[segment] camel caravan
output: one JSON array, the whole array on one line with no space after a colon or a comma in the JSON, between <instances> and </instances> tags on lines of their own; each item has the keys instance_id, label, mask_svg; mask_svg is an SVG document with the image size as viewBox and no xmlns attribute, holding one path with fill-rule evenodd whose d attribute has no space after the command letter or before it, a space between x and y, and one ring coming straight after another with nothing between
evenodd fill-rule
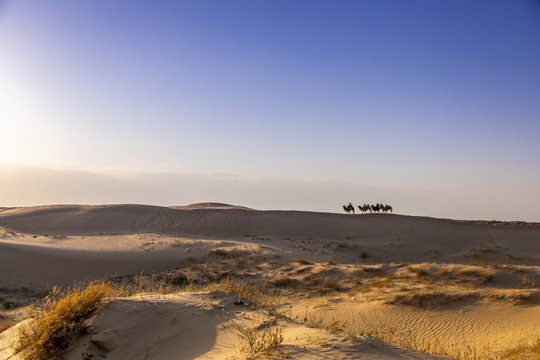
<instances>
[{"instance_id":1,"label":"camel caravan","mask_svg":"<svg viewBox=\"0 0 540 360\"><path fill-rule=\"evenodd\" d=\"M378 214L381 210L383 214L384 213L389 213L387 212L393 213L393 209L392 206L388 205L384 205L377 203L378 204L374 205L365 204L361 206L359 204L358 209L363 213L369 212L372 213L377 212ZM355 208L350 202L347 206L343 206L344 211L348 214L355 214Z\"/></svg>"}]
</instances>

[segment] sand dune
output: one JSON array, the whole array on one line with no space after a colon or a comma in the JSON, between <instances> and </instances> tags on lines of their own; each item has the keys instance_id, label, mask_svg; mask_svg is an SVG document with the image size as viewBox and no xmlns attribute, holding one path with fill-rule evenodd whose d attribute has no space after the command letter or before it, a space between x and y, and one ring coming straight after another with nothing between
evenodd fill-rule
<instances>
[{"instance_id":1,"label":"sand dune","mask_svg":"<svg viewBox=\"0 0 540 360\"><path fill-rule=\"evenodd\" d=\"M255 327L262 324L268 319L243 305L235 305L236 298L219 293L192 293L161 296L139 296L113 301L92 320L92 326L94 333L78 340L66 355L65 359L80 359L80 353L91 354L93 358L99 358L105 354L107 359L176 359L180 360L197 359L232 359L239 354L241 339L232 328L231 322L238 321ZM337 336L328 336L319 330L289 322L283 334L285 340L279 347L288 353L291 358L300 359L360 359L372 356L382 359L436 359L440 358L390 344L379 343L376 349L363 339L352 340ZM234 314L232 318L223 316L223 308ZM309 351L304 350L304 346L310 346ZM149 333L148 328L155 329Z\"/></svg>"},{"instance_id":2,"label":"sand dune","mask_svg":"<svg viewBox=\"0 0 540 360\"><path fill-rule=\"evenodd\" d=\"M66 286L76 281L104 278L130 282L135 274L147 273L178 283L188 274L199 284L231 277L248 281L263 289L273 290L282 303L290 308L290 318L284 326L285 341L279 347L296 358L317 359L345 358L428 359L435 357L379 341L373 348L368 335L405 344L405 339L388 334L413 334L416 342L464 347L471 344L486 351L495 351L540 336L540 224L461 221L387 214L349 215L293 211L261 211L220 203L202 203L175 207L135 205L108 205L98 206L66 205L0 209L0 299L11 299L22 305L40 296L54 285ZM234 307L226 296L213 298L207 293L182 293L163 296L157 301L142 297L113 300L93 321L94 339L116 333L113 348L98 348L87 336L72 346L66 356L75 360L84 351L114 359L132 358L167 359L222 359L238 350L239 337L230 328L230 319L219 319L223 307ZM337 333L326 333L310 325L327 326L345 324ZM243 309L242 319L255 318L255 311ZM147 336L145 324L152 324L154 338ZM357 334L357 341L343 336L345 331ZM182 320L179 326L170 325L172 317ZM183 357L178 357L178 346L184 346ZM376 330L382 324L392 331ZM11 330L1 334L4 340ZM321 341L312 341L316 334Z\"/></svg>"},{"instance_id":3,"label":"sand dune","mask_svg":"<svg viewBox=\"0 0 540 360\"><path fill-rule=\"evenodd\" d=\"M291 211L256 211L244 208L209 203L200 205L170 208L140 205L79 206L52 206L6 209L0 213L0 224L6 229L20 233L38 235L53 234L57 236L84 236L156 233L182 237L221 238L242 238L248 235L272 237L295 240L310 238L321 240L352 240L381 248L388 246L405 246L410 249L415 260L433 260L439 256L444 260L467 255L467 251L482 250L496 254L516 256L520 263L527 262L537 263L539 253L537 244L540 228L539 224L498 225L410 216L375 214L348 216L337 214Z\"/></svg>"}]
</instances>

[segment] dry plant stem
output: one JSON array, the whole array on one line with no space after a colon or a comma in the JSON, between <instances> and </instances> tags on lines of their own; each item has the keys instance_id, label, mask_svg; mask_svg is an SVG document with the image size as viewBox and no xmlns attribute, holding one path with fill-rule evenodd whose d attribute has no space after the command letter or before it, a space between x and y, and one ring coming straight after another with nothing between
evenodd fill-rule
<instances>
[{"instance_id":1,"label":"dry plant stem","mask_svg":"<svg viewBox=\"0 0 540 360\"><path fill-rule=\"evenodd\" d=\"M531 344L522 344L503 352L500 358L502 360L516 360L527 359L536 360L540 359L540 338L538 338Z\"/></svg>"},{"instance_id":2,"label":"dry plant stem","mask_svg":"<svg viewBox=\"0 0 540 360\"><path fill-rule=\"evenodd\" d=\"M241 337L243 343L240 348L240 352L246 360L254 358L260 354L268 356L272 355L274 348L283 342L284 339L282 334L283 326L272 327L268 325L261 329L257 327L253 327L237 322L233 322L232 325Z\"/></svg>"}]
</instances>

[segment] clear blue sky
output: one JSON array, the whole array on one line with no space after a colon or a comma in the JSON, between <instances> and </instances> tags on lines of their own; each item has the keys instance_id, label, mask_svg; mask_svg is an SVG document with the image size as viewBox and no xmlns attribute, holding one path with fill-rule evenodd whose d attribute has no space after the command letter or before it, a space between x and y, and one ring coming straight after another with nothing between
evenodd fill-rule
<instances>
[{"instance_id":1,"label":"clear blue sky","mask_svg":"<svg viewBox=\"0 0 540 360\"><path fill-rule=\"evenodd\" d=\"M441 0L319 1L315 0L251 1L0 1L0 121L3 137L0 147L0 165L3 178L16 178L32 168L73 174L78 171L111 178L121 176L127 184L138 175L158 183L156 176L169 176L170 185L189 175L210 183L206 189L153 197L151 187L126 193L121 181L107 198L82 186L69 197L52 184L45 197L34 182L51 180L42 174L22 188L18 180L3 184L0 205L26 205L43 202L141 202L165 204L224 200L254 207L338 211L343 201L392 203L405 213L458 217L540 220L539 202L540 166L540 2L532 0ZM474 211L459 213L458 204L474 203ZM317 205L304 199L316 198L324 193L328 202ZM261 184L245 193L244 181ZM223 177L238 180L223 185ZM418 194L423 192L429 201L420 201Z\"/></svg>"}]
</instances>

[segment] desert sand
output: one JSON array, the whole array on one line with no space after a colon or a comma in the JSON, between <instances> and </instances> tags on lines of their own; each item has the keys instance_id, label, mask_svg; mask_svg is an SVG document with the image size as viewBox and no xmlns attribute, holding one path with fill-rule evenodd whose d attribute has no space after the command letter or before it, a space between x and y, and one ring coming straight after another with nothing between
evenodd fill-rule
<instances>
[{"instance_id":1,"label":"desert sand","mask_svg":"<svg viewBox=\"0 0 540 360\"><path fill-rule=\"evenodd\" d=\"M109 299L104 307L88 321L88 334L73 340L63 355L65 359L231 359L244 357L240 328L257 328L280 332L284 340L273 348L270 358L313 359L419 359L466 358L473 350L477 359L497 359L507 349L532 342L540 336L540 223L467 221L388 214L362 214L352 215L295 211L261 211L213 202L186 206L166 207L135 205L105 205L101 206L65 205L0 209L0 301L11 300L18 306L11 310L0 310L0 322L13 325L0 328L0 359L19 359L13 350L19 320L54 286L67 287L77 282L106 278L123 285L138 277L178 285L178 290L167 293L150 292ZM205 289L207 285L226 279L242 280L272 297L280 307L280 317L273 317L233 294ZM192 291L180 291L188 282Z\"/></svg>"}]
</instances>

